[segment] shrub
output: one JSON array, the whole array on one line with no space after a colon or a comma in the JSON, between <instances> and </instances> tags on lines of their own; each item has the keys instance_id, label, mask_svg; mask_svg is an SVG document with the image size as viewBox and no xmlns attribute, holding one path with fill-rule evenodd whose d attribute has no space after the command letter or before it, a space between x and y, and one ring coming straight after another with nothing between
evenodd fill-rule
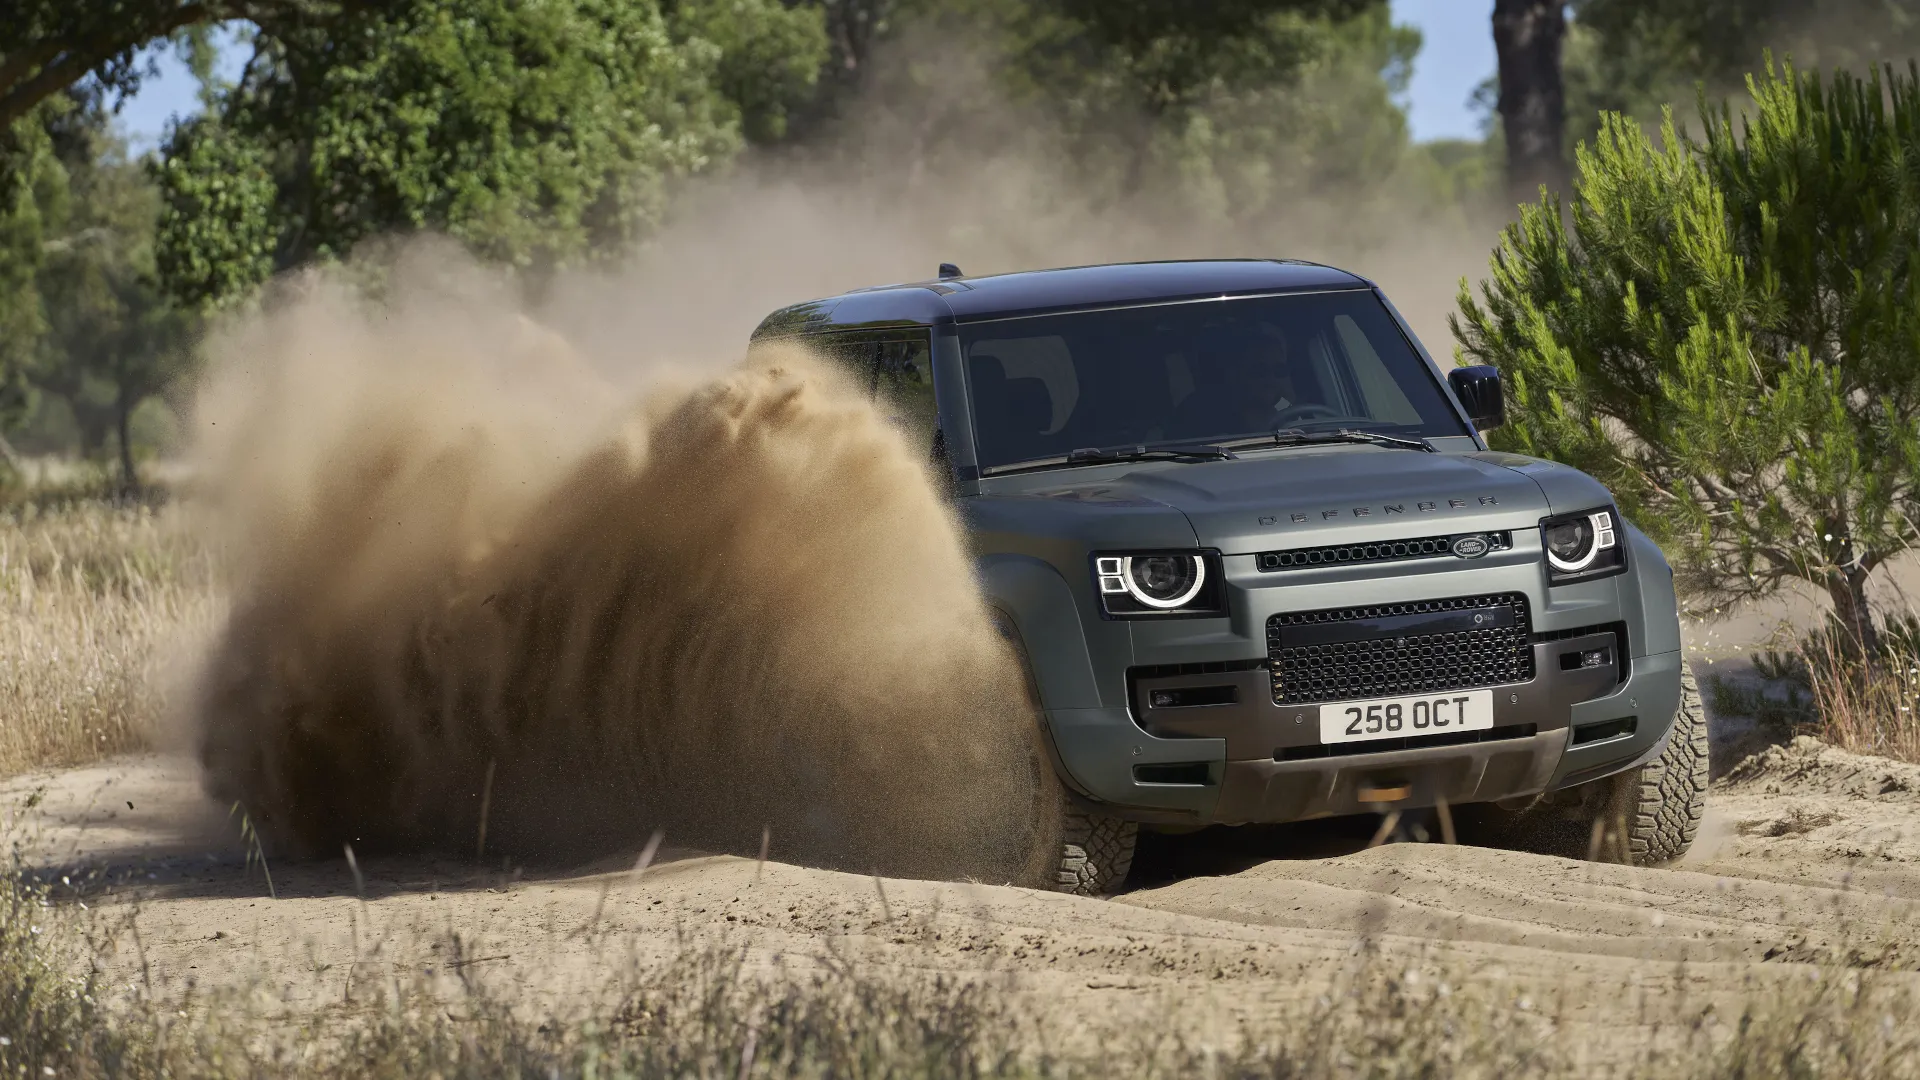
<instances>
[{"instance_id":1,"label":"shrub","mask_svg":"<svg viewBox=\"0 0 1920 1080\"><path fill-rule=\"evenodd\" d=\"M1552 198L1527 208L1503 236L1478 302L1463 281L1454 328L1463 356L1502 367L1510 382L1514 423L1497 435L1496 446L1573 463L1610 484L1626 514L1662 541L1689 591L1713 603L1763 595L1796 578L1826 591L1835 616L1871 653L1875 634L1864 589L1876 567L1920 537L1920 115L1920 70L1822 78L1769 64L1763 76L1748 80L1752 103L1742 116L1701 104L1700 138L1681 136L1669 111L1657 142L1626 116L1605 117L1595 146L1581 146L1570 222Z\"/></svg>"}]
</instances>

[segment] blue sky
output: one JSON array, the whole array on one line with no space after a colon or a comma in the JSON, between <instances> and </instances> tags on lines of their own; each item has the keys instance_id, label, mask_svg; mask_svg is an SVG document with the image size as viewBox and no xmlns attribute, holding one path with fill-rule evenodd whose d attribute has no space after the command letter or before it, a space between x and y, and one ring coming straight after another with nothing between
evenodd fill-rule
<instances>
[{"instance_id":1,"label":"blue sky","mask_svg":"<svg viewBox=\"0 0 1920 1080\"><path fill-rule=\"evenodd\" d=\"M1419 27L1424 42L1415 62L1407 99L1412 136L1419 141L1443 138L1479 138L1481 117L1467 104L1475 88L1497 69L1491 31L1492 0L1391 0L1394 21Z\"/></svg>"},{"instance_id":2,"label":"blue sky","mask_svg":"<svg viewBox=\"0 0 1920 1080\"><path fill-rule=\"evenodd\" d=\"M197 112L199 107L196 97L197 85L182 61L169 49L159 54L160 75L144 79L138 93L123 103L120 118L136 152L152 148L157 142L171 117ZM237 78L246 55L245 49L222 47L218 74L229 79ZM216 33L216 44L231 46L231 35Z\"/></svg>"},{"instance_id":3,"label":"blue sky","mask_svg":"<svg viewBox=\"0 0 1920 1080\"><path fill-rule=\"evenodd\" d=\"M1414 67L1407 102L1414 139L1478 138L1480 117L1469 108L1468 100L1476 86L1496 69L1489 22L1493 0L1391 0L1395 21L1418 26L1425 40ZM197 109L194 81L175 56L162 56L160 77L145 81L139 94L126 103L120 115L137 151L153 147L170 117ZM227 50L222 57L230 70L242 60L235 50Z\"/></svg>"}]
</instances>

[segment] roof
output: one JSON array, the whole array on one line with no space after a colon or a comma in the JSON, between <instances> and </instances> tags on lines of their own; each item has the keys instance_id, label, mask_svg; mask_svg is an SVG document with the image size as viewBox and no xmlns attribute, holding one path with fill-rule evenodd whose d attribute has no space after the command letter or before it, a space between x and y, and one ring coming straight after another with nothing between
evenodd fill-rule
<instances>
[{"instance_id":1,"label":"roof","mask_svg":"<svg viewBox=\"0 0 1920 1080\"><path fill-rule=\"evenodd\" d=\"M781 309L766 318L755 332L755 338L845 327L934 326L1079 310L1221 297L1367 288L1370 282L1344 271L1308 262L1249 259L1128 263L1020 272L976 277L956 277L862 289Z\"/></svg>"}]
</instances>

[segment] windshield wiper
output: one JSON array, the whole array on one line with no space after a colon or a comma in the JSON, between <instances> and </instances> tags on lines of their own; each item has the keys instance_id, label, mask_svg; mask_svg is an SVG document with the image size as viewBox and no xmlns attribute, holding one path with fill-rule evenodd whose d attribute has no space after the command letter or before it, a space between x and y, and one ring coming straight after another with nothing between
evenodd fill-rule
<instances>
[{"instance_id":1,"label":"windshield wiper","mask_svg":"<svg viewBox=\"0 0 1920 1080\"><path fill-rule=\"evenodd\" d=\"M983 475L1000 475L1069 466L1160 460L1175 461L1232 460L1239 457L1235 450L1261 448L1280 448L1337 443L1357 443L1428 452L1439 452L1427 440L1406 438L1353 429L1312 432L1295 428L1286 428L1259 436L1194 443L1168 443L1076 449L1065 455L1029 460L983 470Z\"/></svg>"},{"instance_id":2,"label":"windshield wiper","mask_svg":"<svg viewBox=\"0 0 1920 1080\"><path fill-rule=\"evenodd\" d=\"M1231 449L1243 449L1259 447L1288 447L1335 443L1361 443L1427 452L1439 452L1425 439L1412 439L1353 429L1343 429L1321 432L1311 432L1301 429L1289 428L1277 430L1267 435L1220 442L1219 447Z\"/></svg>"},{"instance_id":3,"label":"windshield wiper","mask_svg":"<svg viewBox=\"0 0 1920 1080\"><path fill-rule=\"evenodd\" d=\"M1217 443L1178 443L1074 449L1065 455L1025 461L983 470L983 474L998 475L1065 466L1092 465L1139 461L1184 461L1231 460L1238 457L1231 449Z\"/></svg>"},{"instance_id":4,"label":"windshield wiper","mask_svg":"<svg viewBox=\"0 0 1920 1080\"><path fill-rule=\"evenodd\" d=\"M1183 444L1154 444L1099 448L1083 448L1070 451L1066 458L1069 463L1100 463L1141 460L1231 460L1238 456L1224 446L1212 443Z\"/></svg>"}]
</instances>

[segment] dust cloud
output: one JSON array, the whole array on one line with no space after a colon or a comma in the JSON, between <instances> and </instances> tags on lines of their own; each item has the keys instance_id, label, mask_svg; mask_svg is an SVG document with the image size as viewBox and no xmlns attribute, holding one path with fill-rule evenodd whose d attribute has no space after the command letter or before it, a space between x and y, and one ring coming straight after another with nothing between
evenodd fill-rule
<instances>
[{"instance_id":1,"label":"dust cloud","mask_svg":"<svg viewBox=\"0 0 1920 1080\"><path fill-rule=\"evenodd\" d=\"M1048 846L1046 800L1057 798L1018 671L987 617L954 516L926 474L925 457L827 363L790 346L761 349L732 365L664 365L635 340L626 390L592 371L560 335L517 313L507 294L436 247L401 263L377 308L328 274L290 281L267 312L231 328L209 347L212 366L196 415L201 510L228 558L233 611L200 676L200 754L213 794L240 803L275 849L316 855L434 847L493 855L571 857L631 844L662 827L673 842L752 854L768 828L777 857L891 875L1033 880Z\"/></svg>"},{"instance_id":2,"label":"dust cloud","mask_svg":"<svg viewBox=\"0 0 1920 1080\"><path fill-rule=\"evenodd\" d=\"M910 33L875 56L870 85L813 143L750 155L723 174L706 176L680 192L664 225L612 273L602 266L564 276L536 304L543 321L567 327L572 341L600 367L618 367L626 342L641 338L670 355L706 357L734 350L766 313L785 304L878 284L931 279L942 261L979 275L1119 261L1207 258L1291 258L1324 262L1378 281L1442 365L1453 353L1448 323L1462 278L1480 279L1511 208L1496 194L1453 190L1428 170L1415 150L1355 156L1357 174L1331 179L1315 172L1303 148L1269 148L1244 160L1219 162L1223 173L1284 174L1252 201L1159 164L1130 189L1115 179L1134 170L1110 160L1086 160L1087 132L1072 132L1044 107L1010 101L986 49L965 39ZM1092 141L1121 157L1148 156L1148 117ZM1301 86L1294 106L1303 113L1340 112L1323 90Z\"/></svg>"},{"instance_id":3,"label":"dust cloud","mask_svg":"<svg viewBox=\"0 0 1920 1080\"><path fill-rule=\"evenodd\" d=\"M443 848L492 854L572 856L634 845L658 826L675 842L751 854L769 827L778 858L901 875L1035 881L1054 840L1056 786L1014 664L990 627L953 514L925 473L926 447L910 446L832 368L792 350L741 355L756 320L783 304L879 282L926 279L943 259L978 274L1131 258L1314 257L1379 278L1419 328L1440 328L1460 275L1483 263L1491 228L1330 193L1292 200L1262 216L1194 213L1170 192L1145 189L1115 203L1085 191L1055 135L1029 116L987 105L960 119L939 112L955 98L949 80L850 119L846 137L823 153L755 158L680 195L672 218L628 262L515 283L491 277L444 244L403 242L370 301L358 270L301 276L208 344L209 372L193 414L198 506L229 563L232 615L201 669L193 724L211 790L241 805L277 849L308 853Z\"/></svg>"}]
</instances>

